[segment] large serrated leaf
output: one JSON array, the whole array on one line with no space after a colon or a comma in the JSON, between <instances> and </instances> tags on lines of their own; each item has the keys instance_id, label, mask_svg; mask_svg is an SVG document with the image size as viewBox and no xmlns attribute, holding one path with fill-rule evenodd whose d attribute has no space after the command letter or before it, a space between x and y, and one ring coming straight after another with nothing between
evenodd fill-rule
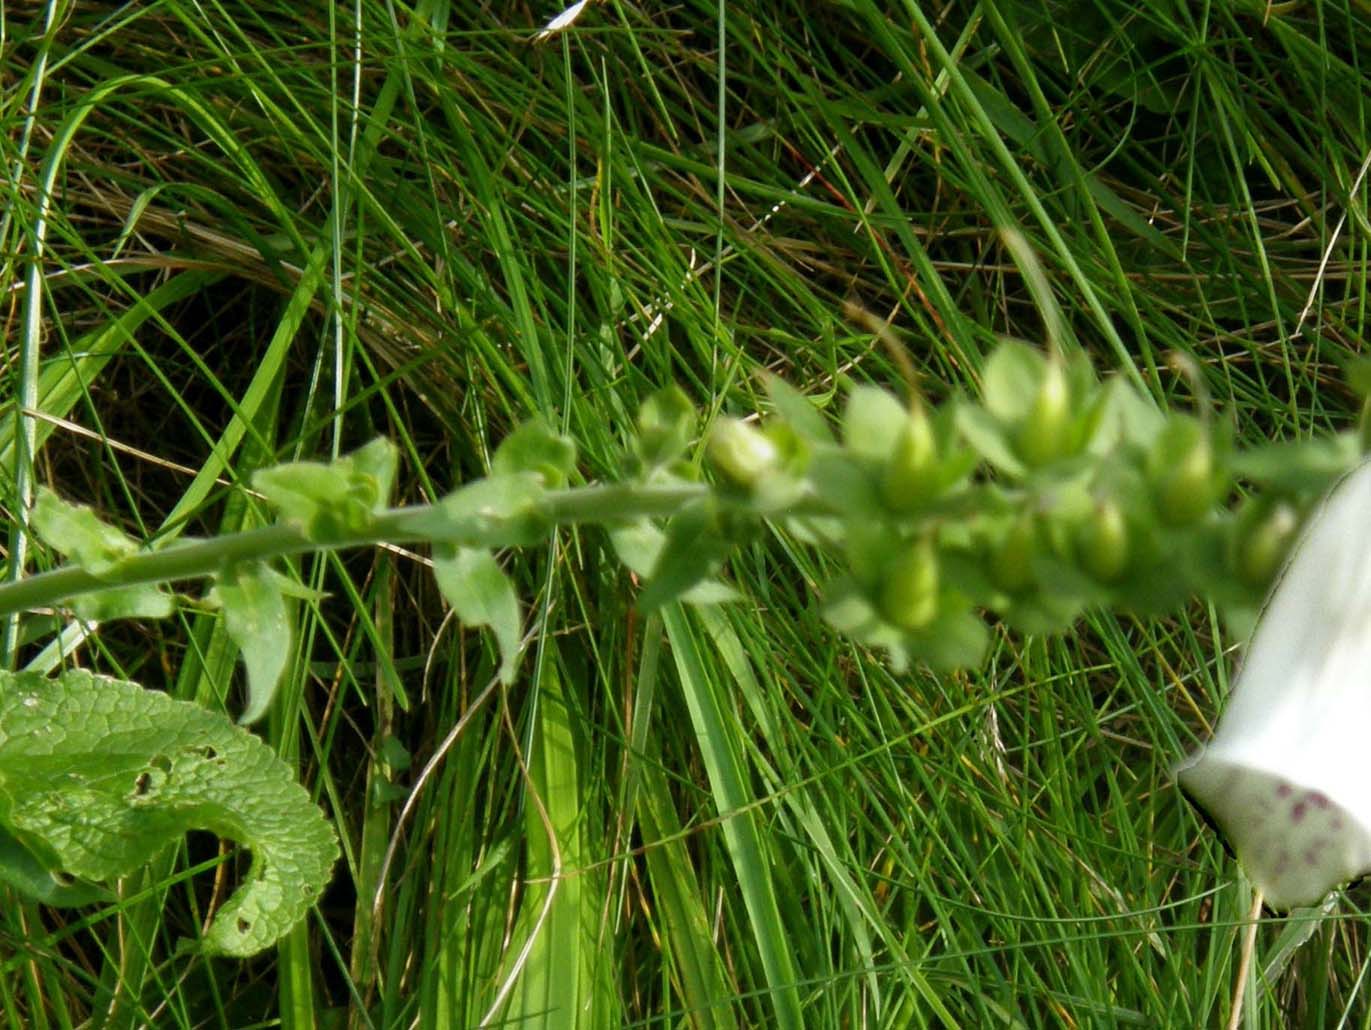
<instances>
[{"instance_id":1,"label":"large serrated leaf","mask_svg":"<svg viewBox=\"0 0 1371 1030\"><path fill-rule=\"evenodd\" d=\"M101 887L65 877L50 868L12 834L0 826L0 879L35 901L55 907L73 907L114 900L114 893Z\"/></svg>"},{"instance_id":2,"label":"large serrated leaf","mask_svg":"<svg viewBox=\"0 0 1371 1030\"><path fill-rule=\"evenodd\" d=\"M34 673L0 673L0 821L29 849L59 870L89 880L105 880L133 872L191 829L205 829L250 848L253 862L245 880L216 913L202 942L207 952L247 957L270 946L292 928L321 894L337 854L337 841L328 823L286 765L256 737L209 710L130 683L72 669L53 680Z\"/></svg>"}]
</instances>

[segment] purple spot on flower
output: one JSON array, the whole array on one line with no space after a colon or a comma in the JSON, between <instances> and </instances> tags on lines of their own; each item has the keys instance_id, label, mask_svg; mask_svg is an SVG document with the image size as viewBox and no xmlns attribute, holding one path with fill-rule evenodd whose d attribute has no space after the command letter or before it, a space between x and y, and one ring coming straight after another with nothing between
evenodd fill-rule
<instances>
[{"instance_id":1,"label":"purple spot on flower","mask_svg":"<svg viewBox=\"0 0 1371 1030\"><path fill-rule=\"evenodd\" d=\"M1312 791L1307 794L1308 800L1320 809L1326 809L1332 806L1332 801L1323 793L1316 791Z\"/></svg>"},{"instance_id":2,"label":"purple spot on flower","mask_svg":"<svg viewBox=\"0 0 1371 1030\"><path fill-rule=\"evenodd\" d=\"M1293 822L1298 822L1302 820L1306 811L1306 802L1302 800L1295 803L1291 809L1291 818Z\"/></svg>"},{"instance_id":3,"label":"purple spot on flower","mask_svg":"<svg viewBox=\"0 0 1371 1030\"><path fill-rule=\"evenodd\" d=\"M1277 798L1283 799L1290 796L1293 792L1292 786L1289 783L1281 782L1277 786L1276 793Z\"/></svg>"}]
</instances>

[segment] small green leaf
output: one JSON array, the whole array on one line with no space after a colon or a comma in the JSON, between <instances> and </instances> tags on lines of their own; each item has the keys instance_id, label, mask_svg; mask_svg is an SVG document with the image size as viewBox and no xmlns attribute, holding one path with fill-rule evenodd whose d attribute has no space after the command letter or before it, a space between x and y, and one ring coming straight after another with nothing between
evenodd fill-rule
<instances>
[{"instance_id":1,"label":"small green leaf","mask_svg":"<svg viewBox=\"0 0 1371 1030\"><path fill-rule=\"evenodd\" d=\"M412 755L397 738L391 735L386 735L383 740L378 755L379 760L392 772L403 772L411 766L413 759Z\"/></svg>"},{"instance_id":2,"label":"small green leaf","mask_svg":"<svg viewBox=\"0 0 1371 1030\"><path fill-rule=\"evenodd\" d=\"M533 473L540 477L542 485L549 489L559 489L565 486L575 465L576 447L569 438L556 433L540 421L532 421L519 426L499 445L492 460L492 476L500 476Z\"/></svg>"},{"instance_id":3,"label":"small green leaf","mask_svg":"<svg viewBox=\"0 0 1371 1030\"><path fill-rule=\"evenodd\" d=\"M648 519L638 519L631 523L611 528L609 532L610 541L618 558L631 572L643 577L649 576L656 564L665 542L665 533Z\"/></svg>"},{"instance_id":4,"label":"small green leaf","mask_svg":"<svg viewBox=\"0 0 1371 1030\"><path fill-rule=\"evenodd\" d=\"M240 651L246 671L248 700L239 722L245 726L253 723L266 713L290 657L291 639L289 612L279 581L281 577L261 561L234 565L221 574L212 594L223 608L226 629L230 638Z\"/></svg>"},{"instance_id":5,"label":"small green leaf","mask_svg":"<svg viewBox=\"0 0 1371 1030\"><path fill-rule=\"evenodd\" d=\"M938 616L927 626L906 636L904 646L910 658L925 663L933 672L942 674L977 666L983 661L990 637L988 628L982 618L968 607L955 605L955 599L945 595Z\"/></svg>"},{"instance_id":6,"label":"small green leaf","mask_svg":"<svg viewBox=\"0 0 1371 1030\"><path fill-rule=\"evenodd\" d=\"M474 481L445 496L432 510L410 524L412 529L434 540L464 546L493 548L511 546L527 546L542 541L551 525L540 513L539 506L545 492L540 475L530 472L496 475Z\"/></svg>"},{"instance_id":7,"label":"small green leaf","mask_svg":"<svg viewBox=\"0 0 1371 1030\"><path fill-rule=\"evenodd\" d=\"M141 550L137 542L119 530L101 521L89 507L68 503L48 489L41 488L31 516L31 525L41 540L94 576L117 581L117 564ZM101 622L123 618L166 618L173 612L173 599L158 584L119 585L71 598L70 604L77 617L87 622Z\"/></svg>"},{"instance_id":8,"label":"small green leaf","mask_svg":"<svg viewBox=\"0 0 1371 1030\"><path fill-rule=\"evenodd\" d=\"M327 531L337 528L332 510L346 506L349 480L348 470L338 464L331 465L315 462L292 462L257 471L252 477L252 484L278 512L283 520L298 527L314 539L321 539Z\"/></svg>"},{"instance_id":9,"label":"small green leaf","mask_svg":"<svg viewBox=\"0 0 1371 1030\"><path fill-rule=\"evenodd\" d=\"M954 591L943 594L936 617L919 631L907 632L885 621L865 595L865 587L851 579L842 578L828 585L822 614L831 626L867 646L885 649L894 672L902 673L911 661L921 661L937 673L975 666L982 661L989 639L989 632L983 620Z\"/></svg>"},{"instance_id":10,"label":"small green leaf","mask_svg":"<svg viewBox=\"0 0 1371 1030\"><path fill-rule=\"evenodd\" d=\"M798 435L813 444L832 444L834 440L833 434L820 411L810 399L792 387L780 377L768 373L763 376L764 387L779 418L789 424Z\"/></svg>"},{"instance_id":11,"label":"small green leaf","mask_svg":"<svg viewBox=\"0 0 1371 1030\"><path fill-rule=\"evenodd\" d=\"M639 576L649 578L656 568L667 539L666 533L648 519L641 519L627 525L611 528L609 535L616 554L624 565ZM704 605L721 603L737 600L739 596L735 589L717 580L704 579L691 586L679 595L679 600L687 603Z\"/></svg>"},{"instance_id":12,"label":"small green leaf","mask_svg":"<svg viewBox=\"0 0 1371 1030\"><path fill-rule=\"evenodd\" d=\"M40 488L31 516L31 526L43 542L94 576L104 577L122 560L136 554L140 548L137 541L101 520L90 507L66 502L50 489Z\"/></svg>"},{"instance_id":13,"label":"small green leaf","mask_svg":"<svg viewBox=\"0 0 1371 1030\"><path fill-rule=\"evenodd\" d=\"M714 575L731 547L719 529L715 511L710 503L698 503L685 508L668 522L665 540L652 567L650 578L638 600L639 610L650 613L671 600L679 599Z\"/></svg>"},{"instance_id":14,"label":"small green leaf","mask_svg":"<svg viewBox=\"0 0 1371 1030\"><path fill-rule=\"evenodd\" d=\"M78 618L84 621L97 623L118 619L165 618L170 616L174 609L172 597L156 584L136 584L101 590L76 596L70 599L71 608Z\"/></svg>"},{"instance_id":15,"label":"small green leaf","mask_svg":"<svg viewBox=\"0 0 1371 1030\"><path fill-rule=\"evenodd\" d=\"M1115 453L1122 444L1130 444L1143 449L1149 448L1165 424L1165 417L1150 399L1140 394L1128 380L1120 376L1107 381L1097 394L1087 421L1085 450L1098 457Z\"/></svg>"},{"instance_id":16,"label":"small green leaf","mask_svg":"<svg viewBox=\"0 0 1371 1030\"><path fill-rule=\"evenodd\" d=\"M296 526L312 540L322 542L342 539L364 533L377 513L387 506L399 458L394 445L383 439L376 439L357 451L326 464L308 461L288 463L257 471L252 478L253 485L280 514L283 520Z\"/></svg>"},{"instance_id":17,"label":"small green leaf","mask_svg":"<svg viewBox=\"0 0 1371 1030\"><path fill-rule=\"evenodd\" d=\"M352 467L352 491L365 502L369 502L373 511L383 511L390 503L398 467L399 452L394 442L379 436L346 457Z\"/></svg>"},{"instance_id":18,"label":"small green leaf","mask_svg":"<svg viewBox=\"0 0 1371 1030\"><path fill-rule=\"evenodd\" d=\"M216 913L202 942L206 952L248 956L267 948L288 932L321 895L337 853L337 841L328 823L290 771L259 739L210 710L122 681L70 669L54 680L35 673L0 673L0 822L51 869L96 881L127 875L151 860L190 829L204 829L243 844L252 851L252 865L242 884Z\"/></svg>"},{"instance_id":19,"label":"small green leaf","mask_svg":"<svg viewBox=\"0 0 1371 1030\"><path fill-rule=\"evenodd\" d=\"M435 545L433 555L434 571L438 586L462 623L470 627L489 626L494 634L501 655L500 678L506 685L513 682L517 663L522 624L520 606L514 584L501 569L492 554L486 550L448 545Z\"/></svg>"},{"instance_id":20,"label":"small green leaf","mask_svg":"<svg viewBox=\"0 0 1371 1030\"><path fill-rule=\"evenodd\" d=\"M1027 416L1039 394L1045 371L1046 359L1042 353L1018 340L1004 339L994 350L985 365L982 381L982 399L986 409L995 418L1006 424L1016 423Z\"/></svg>"},{"instance_id":21,"label":"small green leaf","mask_svg":"<svg viewBox=\"0 0 1371 1030\"><path fill-rule=\"evenodd\" d=\"M844 446L855 455L879 464L884 464L894 453L909 419L909 409L886 390L870 386L857 385L849 393L843 417L842 432Z\"/></svg>"},{"instance_id":22,"label":"small green leaf","mask_svg":"<svg viewBox=\"0 0 1371 1030\"><path fill-rule=\"evenodd\" d=\"M1025 466L1015 452L1014 446L1001 423L987 410L969 401L961 401L956 408L956 425L962 436L974 451L988 463L1015 478L1022 478L1026 472Z\"/></svg>"},{"instance_id":23,"label":"small green leaf","mask_svg":"<svg viewBox=\"0 0 1371 1030\"><path fill-rule=\"evenodd\" d=\"M1350 432L1337 435L1304 440L1270 443L1233 455L1231 462L1234 474L1270 490L1321 497L1336 479L1345 474L1361 460L1356 436Z\"/></svg>"},{"instance_id":24,"label":"small green leaf","mask_svg":"<svg viewBox=\"0 0 1371 1030\"><path fill-rule=\"evenodd\" d=\"M882 517L884 510L876 482L863 463L854 462L847 451L836 445L816 445L808 470L808 478L816 497L833 510L851 518L872 519Z\"/></svg>"},{"instance_id":25,"label":"small green leaf","mask_svg":"<svg viewBox=\"0 0 1371 1030\"><path fill-rule=\"evenodd\" d=\"M678 386L672 385L652 393L644 402L639 411L636 450L643 463L650 468L667 465L681 457L689 446L694 436L697 418L695 409L684 392Z\"/></svg>"}]
</instances>

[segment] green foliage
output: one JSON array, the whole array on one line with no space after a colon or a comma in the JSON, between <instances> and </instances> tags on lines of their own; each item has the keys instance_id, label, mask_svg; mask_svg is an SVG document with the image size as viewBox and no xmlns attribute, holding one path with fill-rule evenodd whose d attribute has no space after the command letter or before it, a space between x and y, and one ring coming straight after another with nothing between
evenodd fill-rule
<instances>
[{"instance_id":1,"label":"green foliage","mask_svg":"<svg viewBox=\"0 0 1371 1030\"><path fill-rule=\"evenodd\" d=\"M739 419L724 417L716 421L710 431L707 449L711 464L724 482L745 491L752 489L778 471L782 462L780 447L767 434Z\"/></svg>"},{"instance_id":2,"label":"green foliage","mask_svg":"<svg viewBox=\"0 0 1371 1030\"><path fill-rule=\"evenodd\" d=\"M541 513L540 503L545 493L541 474L532 470L487 477L465 485L444 497L433 509L412 519L410 525L414 531L435 541L473 547L527 546L543 541L552 525Z\"/></svg>"},{"instance_id":3,"label":"green foliage","mask_svg":"<svg viewBox=\"0 0 1371 1030\"><path fill-rule=\"evenodd\" d=\"M98 881L130 874L192 829L206 829L251 849L252 865L242 884L217 911L202 942L208 952L247 957L275 943L320 896L338 851L328 823L290 772L259 740L206 709L126 682L71 669L54 680L33 673L0 674L0 821L30 854L42 856L50 870ZM14 886L26 886L21 863L10 862L6 876Z\"/></svg>"},{"instance_id":4,"label":"green foliage","mask_svg":"<svg viewBox=\"0 0 1371 1030\"><path fill-rule=\"evenodd\" d=\"M95 577L117 583L117 566L139 551L138 543L117 529L103 522L89 507L72 504L63 500L50 490L44 489L39 492L31 517L33 530L43 542ZM79 618L95 622L119 618L166 618L173 610L172 598L159 585L124 583L82 594L71 599L73 609Z\"/></svg>"},{"instance_id":5,"label":"green foliage","mask_svg":"<svg viewBox=\"0 0 1371 1030\"><path fill-rule=\"evenodd\" d=\"M1102 387L1086 364L1041 355L1007 340L987 360L984 405L958 397L940 414L867 385L850 390L837 443L805 398L772 380L777 415L760 429L734 419L717 419L706 446L720 489L684 501L662 522L632 507L659 489L695 489L665 468L683 456L692 419L678 390L658 392L639 414L643 437L629 444L640 470L636 484L587 516L606 525L619 558L647 581L638 603L649 614L678 599L710 604L735 596L717 577L732 549L766 516L802 514L851 569L824 586L824 614L833 627L887 653L896 669L917 661L941 672L979 664L990 640L984 611L1027 633L1061 631L1090 606L1159 612L1201 593L1245 615L1276 571L1297 524L1288 502L1248 502L1237 516L1220 507L1231 467L1270 468L1255 457L1230 456L1226 439L1189 415L1148 418L1146 401L1120 380ZM362 544L390 531L432 543L436 583L464 625L490 628L498 646L500 682L513 684L524 623L517 588L491 549L542 542L565 503L577 453L571 442L534 421L514 430L496 452L490 476L457 489L429 508L392 511L385 506L397 470L396 448L379 440L333 463L296 462L258 472L253 483L280 512L285 549ZM160 798L165 782L194 785L188 801L172 793L171 814L156 808L138 828L148 845L100 866L95 841L76 843L39 819L17 791L0 817L0 827L18 835L9 880L50 901L67 896L36 873L35 845L58 867L97 880L129 870L187 828L181 810L254 848L265 870L280 861L276 816L255 817L281 798L266 797L225 815L197 799L205 773L191 762L174 719L170 729L149 724L132 755L110 774L111 794L42 795L52 811L86 806L122 828L131 817L115 803L129 792L118 776L134 775ZM203 568L248 673L247 723L267 713L292 651L288 593L309 595L271 569L265 556ZM33 520L43 538L99 577L94 599L154 590L146 583L118 583L140 548L90 512L46 493ZM283 887L265 871L254 880L271 885L232 902L241 940L216 921L212 946L241 955L275 939L301 911L299 885L269 902ZM1344 449L1282 449L1281 485L1318 483ZM49 715L55 725L85 714L93 681L70 673ZM99 737L125 733L111 725L83 737L67 729L51 747L80 767ZM108 693L111 703L134 704L133 688L122 683ZM198 733L209 734L218 719L195 709ZM231 733L209 750L250 749ZM178 758L154 753L159 733ZM28 693L20 706L46 704L41 693ZM171 553L184 576L187 547ZM311 871L306 895L323 886ZM147 613L127 604L110 613Z\"/></svg>"},{"instance_id":6,"label":"green foliage","mask_svg":"<svg viewBox=\"0 0 1371 1030\"><path fill-rule=\"evenodd\" d=\"M686 393L674 384L653 393L644 401L639 411L636 436L633 445L638 459L645 468L666 467L680 459L693 441L698 416Z\"/></svg>"},{"instance_id":7,"label":"green foliage","mask_svg":"<svg viewBox=\"0 0 1371 1030\"><path fill-rule=\"evenodd\" d=\"M550 489L564 488L575 465L576 451L574 443L564 436L555 433L538 420L518 426L501 444L493 457L491 472L494 477L530 474L538 476L543 487Z\"/></svg>"},{"instance_id":8,"label":"green foliage","mask_svg":"<svg viewBox=\"0 0 1371 1030\"><path fill-rule=\"evenodd\" d=\"M306 461L287 463L253 473L253 485L280 514L284 521L298 528L311 542L324 543L339 541L363 533L371 526L373 516L387 506L393 487L397 463L397 452L392 442L377 438L353 453L326 464Z\"/></svg>"},{"instance_id":9,"label":"green foliage","mask_svg":"<svg viewBox=\"0 0 1371 1030\"><path fill-rule=\"evenodd\" d=\"M245 725L255 722L266 713L291 655L292 634L281 576L261 562L233 564L219 575L211 597L222 606L227 633L241 653L247 676L248 702L239 721Z\"/></svg>"},{"instance_id":10,"label":"green foliage","mask_svg":"<svg viewBox=\"0 0 1371 1030\"><path fill-rule=\"evenodd\" d=\"M256 732L295 764L347 834L349 858L327 903L251 966L173 956L171 942L203 919L212 886L172 855L123 882L117 903L75 913L0 904L0 1006L14 1026L499 1025L859 1026L1219 1025L1229 1020L1249 897L1232 862L1171 789L1171 768L1223 706L1243 608L1258 603L1269 561L1242 572L1250 502L1299 512L1359 456L1358 403L1336 371L1367 337L1364 195L1370 27L1366 3L1071 4L1056 0L923 4L580 6L574 26L531 45L544 12L508 5L344 4L303 20L290 5L165 1L120 18L95 5L13 5L6 26L17 113L0 141L11 173L0 282L15 304L0 433L0 491L11 515L31 508L23 483L42 481L148 532L114 578L181 589L236 562L269 561L318 593L288 608L294 655ZM49 555L11 542L14 660L79 663L221 707L238 659L223 612L180 596L176 620L76 627L67 613L138 614L126 597L97 610L80 569L30 575ZM1328 911L1258 927L1245 1026L1321 1026L1361 1017L1367 894L1353 888ZM317 459L379 433L400 445L399 495L411 504L460 485L449 506L381 512L322 554L287 523L258 529L250 475L279 455ZM710 465L668 415L626 440L646 397L675 380L707 411L785 424L809 449L764 522L760 494L705 485ZM482 694L497 648L440 629L449 609L420 560L440 543L493 552L526 604L524 636L544 659L539 681ZM937 486L896 489L898 457L857 462L835 441L850 381L921 394L937 446ZM1001 333L1061 356L1079 442L1038 453L1026 428L989 414L982 387ZM906 634L878 614L879 579L856 581L843 536L860 523L893 549L935 532L945 639ZM1191 524L1162 524L1144 468L1169 411L1200 415L1233 491ZM743 598L729 606L640 611L673 516L711 495L709 575L678 599ZM532 469L485 489L486 456L514 428L540 416L580 445L568 488ZM1103 501L1123 512L1130 558L1116 579L1092 573L1084 544ZM863 613L852 636L822 625L845 599ZM409 775L390 767L396 738L416 758ZM554 539L556 561L508 554ZM1107 376L1077 377L1082 352ZM906 656L896 676L882 639Z\"/></svg>"},{"instance_id":11,"label":"green foliage","mask_svg":"<svg viewBox=\"0 0 1371 1030\"><path fill-rule=\"evenodd\" d=\"M439 587L463 624L475 627L489 626L495 635L500 654L499 676L505 684L513 683L519 651L522 617L515 587L489 551L439 543L434 549L433 561L434 573Z\"/></svg>"}]
</instances>

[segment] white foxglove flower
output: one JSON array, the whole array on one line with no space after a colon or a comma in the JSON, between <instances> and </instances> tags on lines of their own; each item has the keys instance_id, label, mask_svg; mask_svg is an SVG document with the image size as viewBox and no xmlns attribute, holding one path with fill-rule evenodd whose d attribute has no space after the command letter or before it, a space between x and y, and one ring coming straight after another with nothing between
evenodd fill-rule
<instances>
[{"instance_id":1,"label":"white foxglove flower","mask_svg":"<svg viewBox=\"0 0 1371 1030\"><path fill-rule=\"evenodd\" d=\"M1251 880L1275 910L1314 904L1337 885L1371 871L1371 463L1365 463L1341 480L1311 517L1263 611L1213 741L1179 769L1179 782L1224 832Z\"/></svg>"}]
</instances>

